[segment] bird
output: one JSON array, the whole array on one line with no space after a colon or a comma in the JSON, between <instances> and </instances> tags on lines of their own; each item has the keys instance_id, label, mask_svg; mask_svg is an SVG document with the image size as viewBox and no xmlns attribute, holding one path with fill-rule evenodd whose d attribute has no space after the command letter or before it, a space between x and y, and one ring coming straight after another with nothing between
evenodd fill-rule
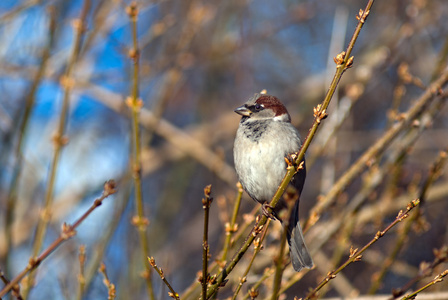
<instances>
[{"instance_id":1,"label":"bird","mask_svg":"<svg viewBox=\"0 0 448 300\"><path fill-rule=\"evenodd\" d=\"M287 171L287 165L285 158L298 151L302 144L300 135L296 128L291 124L291 118L286 108L277 97L265 94L256 93L244 104L233 111L242 116L236 134L233 151L235 167L239 182L250 197L263 205L263 212L267 212L266 208L276 192ZM305 243L299 220L299 202L306 176L305 159L302 166L294 176L289 185L296 189L298 196L290 215L289 222L283 222L278 216L280 209L287 207L283 196L273 211L272 216L284 223L289 224L287 228L287 238L290 250L290 257L294 270L298 272L304 268L312 268L314 264Z\"/></svg>"}]
</instances>

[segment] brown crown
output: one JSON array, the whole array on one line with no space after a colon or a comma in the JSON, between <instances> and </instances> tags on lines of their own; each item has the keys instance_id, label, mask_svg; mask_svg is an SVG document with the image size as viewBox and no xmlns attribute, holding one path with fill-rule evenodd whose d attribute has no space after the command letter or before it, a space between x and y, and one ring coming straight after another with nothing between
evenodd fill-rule
<instances>
[{"instance_id":1,"label":"brown crown","mask_svg":"<svg viewBox=\"0 0 448 300\"><path fill-rule=\"evenodd\" d=\"M266 109L270 109L274 111L275 112L275 116L279 116L284 114L288 114L288 112L285 106L281 103L279 99L274 96L263 94L259 96L255 102L259 104L263 104Z\"/></svg>"}]
</instances>

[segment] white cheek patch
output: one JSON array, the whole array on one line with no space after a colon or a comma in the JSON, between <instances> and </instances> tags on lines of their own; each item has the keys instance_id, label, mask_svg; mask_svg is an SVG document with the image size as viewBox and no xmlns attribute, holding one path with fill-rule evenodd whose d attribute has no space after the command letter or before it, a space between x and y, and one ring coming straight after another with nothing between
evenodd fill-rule
<instances>
[{"instance_id":1,"label":"white cheek patch","mask_svg":"<svg viewBox=\"0 0 448 300\"><path fill-rule=\"evenodd\" d=\"M276 116L272 119L275 121L287 122L289 119L287 114L281 114L283 115Z\"/></svg>"}]
</instances>

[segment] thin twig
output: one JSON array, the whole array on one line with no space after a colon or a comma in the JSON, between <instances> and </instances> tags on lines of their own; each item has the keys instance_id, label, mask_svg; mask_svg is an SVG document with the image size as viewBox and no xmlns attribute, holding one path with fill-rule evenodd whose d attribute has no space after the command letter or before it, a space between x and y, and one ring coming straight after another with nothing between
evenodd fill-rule
<instances>
[{"instance_id":1,"label":"thin twig","mask_svg":"<svg viewBox=\"0 0 448 300\"><path fill-rule=\"evenodd\" d=\"M437 159L430 168L428 176L420 192L419 198L423 202L427 201L426 200L427 194L430 187L433 183L440 175L447 160L448 156L448 148L441 151Z\"/></svg>"},{"instance_id":2,"label":"thin twig","mask_svg":"<svg viewBox=\"0 0 448 300\"><path fill-rule=\"evenodd\" d=\"M428 264L429 263L423 263L420 265L420 269L417 276L413 278L403 286L399 288L392 291L392 297L389 298L389 300L395 299L401 296L408 290L417 282L424 278L429 276L433 272L435 268L442 263L446 262L448 259L448 246L445 245L439 249L434 249L434 253L435 257L432 263Z\"/></svg>"},{"instance_id":3,"label":"thin twig","mask_svg":"<svg viewBox=\"0 0 448 300\"><path fill-rule=\"evenodd\" d=\"M145 270L144 276L146 284L146 288L148 296L151 300L155 299L151 278L151 267L146 257L150 257L150 253L147 236L147 227L150 221L145 217L143 201L141 178L141 146L139 124L139 118L140 110L143 105L143 101L139 97L139 60L140 56L138 44L137 29L137 20L139 11L136 2L132 2L125 10L129 16L131 22L133 46L129 52L129 56L133 63L132 85L131 90L131 95L126 101L127 106L131 109L132 125L132 138L131 140L133 152L131 166L134 182L134 194L136 214L133 218L132 223L138 230L141 248L141 253Z\"/></svg>"},{"instance_id":4,"label":"thin twig","mask_svg":"<svg viewBox=\"0 0 448 300\"><path fill-rule=\"evenodd\" d=\"M439 75L446 67L448 59L448 36L445 40L443 48L440 53L440 56L431 77L431 81L434 81Z\"/></svg>"},{"instance_id":5,"label":"thin twig","mask_svg":"<svg viewBox=\"0 0 448 300\"><path fill-rule=\"evenodd\" d=\"M17 201L18 186L23 166L23 144L31 114L34 106L37 89L44 78L44 76L55 40L56 18L54 7L50 7L49 12L50 19L49 26L49 36L48 43L44 49L42 55L41 62L25 101L25 108L17 131L18 139L15 151L16 160L14 167L6 205L5 223L6 245L5 256L6 268L5 272L8 274L8 267L9 256L11 253L12 242L13 218Z\"/></svg>"},{"instance_id":6,"label":"thin twig","mask_svg":"<svg viewBox=\"0 0 448 300\"><path fill-rule=\"evenodd\" d=\"M351 248L350 251L350 255L346 262L337 269L328 273L326 277L322 280L318 286L309 293L304 299L307 300L311 299L316 296L317 292L323 287L340 272L346 267L353 262L360 261L362 257L362 253L375 243L382 237L392 228L397 224L407 217L409 212L420 203L418 199L410 202L407 207L405 211L400 211L395 220L388 226L382 231L378 231L373 239L368 243L360 250Z\"/></svg>"},{"instance_id":7,"label":"thin twig","mask_svg":"<svg viewBox=\"0 0 448 300\"><path fill-rule=\"evenodd\" d=\"M168 294L170 297L175 299L178 300L180 299L179 294L176 292L175 291L171 285L167 280L162 269L158 267L153 257L149 258L148 259L149 263L159 275L162 280L168 288L170 291Z\"/></svg>"},{"instance_id":8,"label":"thin twig","mask_svg":"<svg viewBox=\"0 0 448 300\"><path fill-rule=\"evenodd\" d=\"M99 271L103 276L104 277L103 282L106 287L107 287L108 291L108 300L112 300L115 299L116 295L116 289L114 284L112 283L111 282L108 277L106 267L104 263L101 263L100 266Z\"/></svg>"},{"instance_id":9,"label":"thin twig","mask_svg":"<svg viewBox=\"0 0 448 300\"><path fill-rule=\"evenodd\" d=\"M85 277L85 262L86 260L85 245L81 245L79 248L79 253L78 257L79 261L80 269L78 277L78 281L79 285L77 297L78 300L81 300L85 290L85 282L86 284Z\"/></svg>"},{"instance_id":10,"label":"thin twig","mask_svg":"<svg viewBox=\"0 0 448 300\"><path fill-rule=\"evenodd\" d=\"M424 286L416 291L402 298L402 300L404 300L415 299L416 295L421 292L435 284L439 282L443 281L443 278L448 275L448 269L437 275L434 279Z\"/></svg>"},{"instance_id":11,"label":"thin twig","mask_svg":"<svg viewBox=\"0 0 448 300\"><path fill-rule=\"evenodd\" d=\"M89 287L97 274L97 271L104 256L105 251L119 224L119 221L123 214L130 200L131 189L131 185L127 183L132 179L128 171L120 180L117 180L117 186L124 186L120 190L115 197L114 202L114 211L110 218L115 222L110 222L110 226L107 227L102 231L101 238L91 251L92 252L91 257L85 271L85 289L89 289Z\"/></svg>"},{"instance_id":12,"label":"thin twig","mask_svg":"<svg viewBox=\"0 0 448 300\"><path fill-rule=\"evenodd\" d=\"M315 250L321 248L335 233L340 232L339 228L344 224L343 220L353 220L351 227L360 227L359 221L356 223L356 213L361 206L376 187L381 184L382 180L386 175L391 166L396 166L398 161L402 160L405 155L409 152L409 148L412 147L422 133L429 125L430 121L420 122L418 126L413 126L405 138L398 143L394 152L388 156L387 162L379 168L370 168L368 176L364 176L364 183L362 188L352 199L348 205L344 205L344 209L340 212L336 214L338 218L322 224L318 228L314 228L314 232L319 232L319 240L312 245ZM444 103L443 99L438 99L433 107L420 118L423 120L433 120L435 115L440 111L441 107L440 105ZM289 279L287 283L282 286L281 293L282 293L291 287L303 277L297 274ZM388 208L388 213L400 208L395 205ZM375 209L367 208L362 211L372 211ZM400 205L404 205L407 201L400 201ZM324 228L324 235L319 228ZM410 194L406 199L415 196ZM362 223L366 222L369 218L365 218ZM379 206L385 206L378 202ZM308 230L303 231L307 232Z\"/></svg>"},{"instance_id":13,"label":"thin twig","mask_svg":"<svg viewBox=\"0 0 448 300\"><path fill-rule=\"evenodd\" d=\"M339 102L338 108L338 112L330 115L327 121L322 127L321 134L316 137L316 143L314 144L314 148L310 149L309 153L307 153L307 167L310 168L314 163L326 150L327 145L335 134L342 126L344 122L350 115L351 110L356 101L361 95L360 94L355 97L343 97Z\"/></svg>"},{"instance_id":14,"label":"thin twig","mask_svg":"<svg viewBox=\"0 0 448 300\"><path fill-rule=\"evenodd\" d=\"M23 300L23 299L20 293L20 286L17 284L12 287L12 296L16 298L18 300ZM5 275L1 269L0 270L0 280L6 285L7 285L11 282L5 277ZM2 299L1 297L0 300Z\"/></svg>"},{"instance_id":15,"label":"thin twig","mask_svg":"<svg viewBox=\"0 0 448 300\"><path fill-rule=\"evenodd\" d=\"M203 242L203 252L202 259L203 263L202 276L201 285L202 283L202 295L204 300L207 293L207 287L209 280L208 265L209 253L208 234L209 214L210 206L213 200L210 195L211 193L211 185L204 188L204 192L205 198L202 199L202 201L204 212L204 219Z\"/></svg>"},{"instance_id":16,"label":"thin twig","mask_svg":"<svg viewBox=\"0 0 448 300\"><path fill-rule=\"evenodd\" d=\"M407 112L402 115L403 117L393 126L373 145L367 150L333 186L326 196L322 196L316 206L311 210L310 217L306 223L309 226L318 219L322 212L332 204L338 194L369 165L368 162L380 154L390 145L392 140L396 138L402 130L408 126L412 121L420 115L435 96L440 94L442 86L448 81L448 67L438 79L432 84L428 88L412 107ZM307 227L305 226L305 231Z\"/></svg>"},{"instance_id":17,"label":"thin twig","mask_svg":"<svg viewBox=\"0 0 448 300\"><path fill-rule=\"evenodd\" d=\"M251 212L245 215L247 217L243 217L244 221L242 225L238 227L238 232L234 236L234 243L240 240L244 234L247 234L247 230L254 220L257 213L260 209L261 205L256 205ZM191 297L196 298L200 296L197 292L198 288L200 285L200 281L194 281L183 293L180 299L190 299ZM213 272L218 271L218 266L220 267L219 271L222 271L221 263L218 263L216 260L210 264L209 269L209 273ZM192 296L193 293L197 293L198 295ZM217 254L218 257L222 256L222 254Z\"/></svg>"},{"instance_id":18,"label":"thin twig","mask_svg":"<svg viewBox=\"0 0 448 300\"><path fill-rule=\"evenodd\" d=\"M318 245L313 245L315 249L320 249L325 243L332 236L337 232L342 232L338 229L343 225L348 225L346 221L344 224L341 220L350 220L350 226L344 226L350 230L351 232L354 227L354 223L356 219L354 214L365 201L375 188L381 183L391 168L396 168L404 158L409 153L409 149L413 146L417 139L428 125L429 121L420 121L418 126L412 127L408 133L397 145L391 155L388 155L388 161L382 167L370 167L368 174L362 178L364 183L362 189L353 197L349 205L344 205L344 211L334 214L338 216L339 221L335 220L331 221L330 224L324 225L323 226L329 228L326 232L324 237L320 236ZM432 120L440 109L440 104L444 101L439 99L439 103L430 108L421 118L423 120ZM338 283L333 283L335 288L339 287ZM316 227L315 233L320 230ZM352 233L344 233L348 235ZM320 296L323 296L321 291Z\"/></svg>"},{"instance_id":19,"label":"thin twig","mask_svg":"<svg viewBox=\"0 0 448 300\"><path fill-rule=\"evenodd\" d=\"M239 281L239 283L233 295L232 300L236 300L236 298L246 280L248 274L258 253L263 249L263 247L262 243L267 233L267 228L268 230L271 220L272 219L268 219L268 220L262 234L260 238L256 239L254 242L254 252L250 261L245 271Z\"/></svg>"},{"instance_id":20,"label":"thin twig","mask_svg":"<svg viewBox=\"0 0 448 300\"><path fill-rule=\"evenodd\" d=\"M81 43L86 26L86 20L90 7L90 0L84 0L81 12L79 18L73 21L73 25L75 33L75 37L71 53L64 76L61 78L60 83L64 89L63 102L56 134L53 138L54 147L54 151L47 183L44 208L41 217L38 222L32 253L32 258L37 255L42 247L47 227L51 217L53 198L54 186L56 179L56 175L63 146L69 141L64 135L66 130L67 122L69 111L70 97L73 86L74 86L73 71L79 55L82 43ZM27 280L23 294L26 299L33 285L35 275L32 271Z\"/></svg>"},{"instance_id":21,"label":"thin twig","mask_svg":"<svg viewBox=\"0 0 448 300\"><path fill-rule=\"evenodd\" d=\"M441 151L437 159L430 168L428 176L423 185L419 194L420 204L416 209L416 212L404 223L403 228L400 233L395 244L394 248L388 258L384 262L380 271L376 276L369 289L368 293L373 294L377 291L385 276L390 267L395 260L403 246L410 231L412 226L421 216L422 209L422 205L424 205L424 199L426 199L427 193L430 187L434 181L440 174L441 169L442 169L447 158L447 150Z\"/></svg>"},{"instance_id":22,"label":"thin twig","mask_svg":"<svg viewBox=\"0 0 448 300\"><path fill-rule=\"evenodd\" d=\"M64 223L62 226L62 231L59 237L47 248L37 257L31 257L27 266L8 284L0 291L0 297L5 295L19 283L21 279L25 277L28 273L34 270L52 253L63 243L75 235L76 235L76 229L95 209L101 205L104 199L116 192L115 186L115 182L112 180L108 180L104 185L103 193L100 197L96 199L90 208L79 218L71 225Z\"/></svg>"},{"instance_id":23,"label":"thin twig","mask_svg":"<svg viewBox=\"0 0 448 300\"><path fill-rule=\"evenodd\" d=\"M292 194L287 193L284 198L288 206L288 208L285 214L283 227L283 231L281 237L280 246L278 254L275 260L275 273L273 281L273 289L271 299L274 300L278 299L284 269L286 265L284 257L288 234L290 217L295 206L295 202L298 201L298 193Z\"/></svg>"},{"instance_id":24,"label":"thin twig","mask_svg":"<svg viewBox=\"0 0 448 300\"><path fill-rule=\"evenodd\" d=\"M361 9L357 17L358 23L346 50L338 54L334 59L337 66L335 74L322 104L316 107L314 113L315 119L310 131L305 139L300 151L296 159L296 164L299 164L304 158L305 153L309 146L322 120L327 117L326 111L341 78L344 72L353 65L354 57L350 56L356 41L363 26L370 12L370 10L375 0L369 0L364 10Z\"/></svg>"},{"instance_id":25,"label":"thin twig","mask_svg":"<svg viewBox=\"0 0 448 300\"><path fill-rule=\"evenodd\" d=\"M285 268L285 262L284 257L287 240L287 235L288 227L286 226L283 231L283 232L281 236L280 246L279 250L278 255L275 260L275 272L273 282L273 289L271 297L271 300L275 300L278 299L280 288L281 288L281 284L283 272Z\"/></svg>"},{"instance_id":26,"label":"thin twig","mask_svg":"<svg viewBox=\"0 0 448 300\"><path fill-rule=\"evenodd\" d=\"M217 277L213 285L210 286L207 293L207 299L211 297L224 283L227 276L233 269L243 256L250 246L256 237L261 231L266 224L267 218L263 215L264 216L259 215L257 217L255 226L254 226L243 244L239 250L234 256L230 262L228 262L226 266L222 271Z\"/></svg>"},{"instance_id":27,"label":"thin twig","mask_svg":"<svg viewBox=\"0 0 448 300\"><path fill-rule=\"evenodd\" d=\"M267 268L264 272L262 276L260 278L252 287L244 297L243 300L245 300L249 299L249 296L251 299L255 299L258 295L258 289L264 281L268 279L274 272L275 271L274 268Z\"/></svg>"},{"instance_id":28,"label":"thin twig","mask_svg":"<svg viewBox=\"0 0 448 300\"><path fill-rule=\"evenodd\" d=\"M238 224L236 224L236 219L238 215L239 210L242 197L243 189L241 183L237 182L237 190L238 188L237 194L234 205L232 216L230 223L226 223L225 226L225 231L226 237L222 251L221 262L225 263L230 245L232 237L232 234L236 232L238 229Z\"/></svg>"}]
</instances>

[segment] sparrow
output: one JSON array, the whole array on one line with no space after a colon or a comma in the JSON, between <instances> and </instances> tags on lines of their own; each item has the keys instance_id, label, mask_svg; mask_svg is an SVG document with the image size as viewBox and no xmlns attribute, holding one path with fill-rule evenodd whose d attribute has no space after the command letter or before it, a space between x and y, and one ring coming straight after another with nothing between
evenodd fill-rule
<instances>
[{"instance_id":1,"label":"sparrow","mask_svg":"<svg viewBox=\"0 0 448 300\"><path fill-rule=\"evenodd\" d=\"M256 94L243 105L235 109L236 113L242 116L236 135L233 152L235 167L240 183L249 196L263 205L263 211L266 212L266 207L276 192L287 171L286 157L300 149L302 143L299 133L291 123L291 118L286 108L276 97L265 94ZM306 176L305 160L302 168L296 173L290 183L296 189L298 196L288 222L287 235L293 269L298 272L303 268L313 268L313 262L304 241L302 230L299 221L299 202ZM283 197L273 210L273 215L283 223L278 216L280 209L287 207Z\"/></svg>"}]
</instances>

